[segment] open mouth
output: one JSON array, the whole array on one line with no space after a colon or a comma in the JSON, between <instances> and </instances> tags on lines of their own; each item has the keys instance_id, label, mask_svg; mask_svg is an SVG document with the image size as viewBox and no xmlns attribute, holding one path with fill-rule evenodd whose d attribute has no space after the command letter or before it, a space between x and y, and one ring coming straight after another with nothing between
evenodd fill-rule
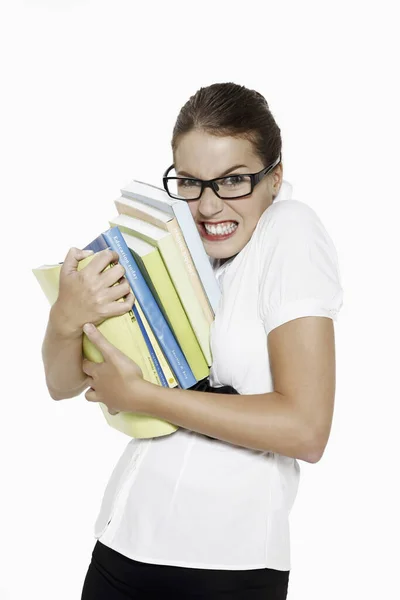
<instances>
[{"instance_id":1,"label":"open mouth","mask_svg":"<svg viewBox=\"0 0 400 600\"><path fill-rule=\"evenodd\" d=\"M233 236L236 231L238 227L238 223L235 221L225 221L217 223L200 222L200 232L203 237L208 240L219 241L224 240L228 238Z\"/></svg>"}]
</instances>

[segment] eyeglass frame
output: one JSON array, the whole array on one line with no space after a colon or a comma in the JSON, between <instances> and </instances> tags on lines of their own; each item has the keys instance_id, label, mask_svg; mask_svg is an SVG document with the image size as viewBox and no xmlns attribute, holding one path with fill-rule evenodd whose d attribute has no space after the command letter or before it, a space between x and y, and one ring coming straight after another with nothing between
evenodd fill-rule
<instances>
[{"instance_id":1,"label":"eyeglass frame","mask_svg":"<svg viewBox=\"0 0 400 600\"><path fill-rule=\"evenodd\" d=\"M205 188L210 187L218 198L225 200L234 200L250 196L253 192L255 187L262 179L266 175L271 172L274 168L280 164L282 157L281 152L277 160L275 160L273 164L264 168L260 171L256 173L233 173L233 174L215 178L208 180L204 180L192 177L168 177L168 173L176 166L173 164L166 170L163 176L163 184L165 190L171 198L184 200L187 202L195 201L200 199ZM224 197L220 196L215 188L215 182L223 179L227 179L236 176L245 176L250 177L251 186L251 190L248 194L232 197ZM201 182L200 196L194 198L186 198L182 196L171 194L168 189L168 180L178 180L181 179Z\"/></svg>"}]
</instances>

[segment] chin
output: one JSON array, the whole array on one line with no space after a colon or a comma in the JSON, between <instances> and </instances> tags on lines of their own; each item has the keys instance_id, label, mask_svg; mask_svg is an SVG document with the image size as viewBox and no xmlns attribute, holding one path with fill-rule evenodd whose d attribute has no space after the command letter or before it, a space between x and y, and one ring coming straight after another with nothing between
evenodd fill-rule
<instances>
[{"instance_id":1,"label":"chin","mask_svg":"<svg viewBox=\"0 0 400 600\"><path fill-rule=\"evenodd\" d=\"M206 252L209 257L216 259L228 259L236 255L243 249L246 244L245 243L241 245L235 244L219 244L209 243L203 240L203 244Z\"/></svg>"}]
</instances>

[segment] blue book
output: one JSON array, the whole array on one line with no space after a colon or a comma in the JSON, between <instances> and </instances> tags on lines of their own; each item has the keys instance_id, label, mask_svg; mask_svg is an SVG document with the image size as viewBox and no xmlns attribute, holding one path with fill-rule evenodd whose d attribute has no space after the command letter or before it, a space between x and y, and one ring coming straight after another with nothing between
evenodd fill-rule
<instances>
[{"instance_id":1,"label":"blue book","mask_svg":"<svg viewBox=\"0 0 400 600\"><path fill-rule=\"evenodd\" d=\"M155 368L158 375L161 383L163 387L169 387L167 381L150 340L147 333L135 304L134 304L132 309L136 319L139 326L148 349ZM106 249L110 248L110 246L103 235L100 235L84 248L86 250L92 250L96 253Z\"/></svg>"},{"instance_id":2,"label":"blue book","mask_svg":"<svg viewBox=\"0 0 400 600\"><path fill-rule=\"evenodd\" d=\"M133 255L126 244L122 234L118 227L113 227L102 234L111 249L119 254L120 259L119 262L125 267L125 276L160 346L162 351L172 370L181 388L186 389L196 384L197 381L189 365L164 316L152 294L139 268Z\"/></svg>"},{"instance_id":3,"label":"blue book","mask_svg":"<svg viewBox=\"0 0 400 600\"><path fill-rule=\"evenodd\" d=\"M101 234L108 247L117 252L120 258L119 262L125 269L125 276L157 340L181 388L186 389L191 387L197 383L192 371L162 312L152 294L141 272L118 227L114 227Z\"/></svg>"}]
</instances>

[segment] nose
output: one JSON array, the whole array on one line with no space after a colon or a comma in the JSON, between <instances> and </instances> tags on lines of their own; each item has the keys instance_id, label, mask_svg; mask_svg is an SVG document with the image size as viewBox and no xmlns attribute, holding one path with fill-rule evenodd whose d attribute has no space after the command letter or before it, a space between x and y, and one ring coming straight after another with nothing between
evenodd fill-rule
<instances>
[{"instance_id":1,"label":"nose","mask_svg":"<svg viewBox=\"0 0 400 600\"><path fill-rule=\"evenodd\" d=\"M224 201L215 194L211 188L207 187L203 191L202 195L199 201L198 210L201 215L206 219L211 218L223 211L224 205Z\"/></svg>"}]
</instances>

